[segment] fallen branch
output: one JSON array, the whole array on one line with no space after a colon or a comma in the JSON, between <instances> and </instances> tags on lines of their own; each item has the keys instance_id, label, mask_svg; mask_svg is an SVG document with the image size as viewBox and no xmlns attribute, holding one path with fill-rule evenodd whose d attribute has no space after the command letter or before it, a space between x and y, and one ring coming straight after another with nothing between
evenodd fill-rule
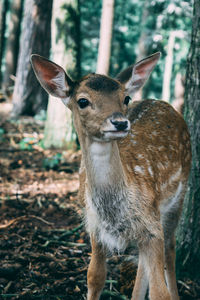
<instances>
[{"instance_id":1,"label":"fallen branch","mask_svg":"<svg viewBox=\"0 0 200 300\"><path fill-rule=\"evenodd\" d=\"M22 220L27 220L31 218L37 219L38 220L50 226L53 226L54 224L47 221L40 217L34 215L30 215L28 216L21 216L16 218L9 221L5 224L0 224L0 229L4 229L12 225L13 224Z\"/></svg>"}]
</instances>

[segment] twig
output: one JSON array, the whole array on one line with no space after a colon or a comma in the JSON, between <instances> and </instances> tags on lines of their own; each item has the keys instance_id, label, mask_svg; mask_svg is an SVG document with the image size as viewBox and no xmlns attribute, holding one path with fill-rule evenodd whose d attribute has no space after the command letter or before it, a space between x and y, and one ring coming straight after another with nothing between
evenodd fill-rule
<instances>
[{"instance_id":1,"label":"twig","mask_svg":"<svg viewBox=\"0 0 200 300\"><path fill-rule=\"evenodd\" d=\"M53 226L54 224L47 221L40 217L32 215L28 215L30 216L21 216L16 218L9 221L5 224L0 224L0 229L4 229L12 225L13 224L22 220L28 220L29 218L33 218L38 220L50 226Z\"/></svg>"},{"instance_id":2,"label":"twig","mask_svg":"<svg viewBox=\"0 0 200 300\"><path fill-rule=\"evenodd\" d=\"M190 290L190 286L187 285L187 284L180 280L178 280L178 283L182 285L187 289Z\"/></svg>"},{"instance_id":3,"label":"twig","mask_svg":"<svg viewBox=\"0 0 200 300\"><path fill-rule=\"evenodd\" d=\"M58 244L66 246L77 247L84 247L88 245L85 243L81 243L69 242L54 240L48 240L42 245L41 246L45 248L45 247L49 246L50 243Z\"/></svg>"}]
</instances>

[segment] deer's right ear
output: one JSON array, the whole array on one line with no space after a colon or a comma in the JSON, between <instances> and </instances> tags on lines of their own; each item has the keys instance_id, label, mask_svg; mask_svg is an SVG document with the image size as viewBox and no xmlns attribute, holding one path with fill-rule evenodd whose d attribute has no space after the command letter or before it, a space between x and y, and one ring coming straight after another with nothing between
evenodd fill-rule
<instances>
[{"instance_id":1,"label":"deer's right ear","mask_svg":"<svg viewBox=\"0 0 200 300\"><path fill-rule=\"evenodd\" d=\"M64 104L68 105L70 99L70 95L74 86L74 83L65 72L63 68L58 65L39 55L35 54L31 55L31 61L33 68L34 71L38 80L44 89L50 94L55 97L61 98Z\"/></svg>"},{"instance_id":2,"label":"deer's right ear","mask_svg":"<svg viewBox=\"0 0 200 300\"><path fill-rule=\"evenodd\" d=\"M157 52L150 56L145 58L144 59L129 67L117 75L116 79L118 79L121 83L125 85L126 90L128 94L132 97L134 93L140 89L145 83L149 77L151 73L158 61L160 57L160 52Z\"/></svg>"}]
</instances>

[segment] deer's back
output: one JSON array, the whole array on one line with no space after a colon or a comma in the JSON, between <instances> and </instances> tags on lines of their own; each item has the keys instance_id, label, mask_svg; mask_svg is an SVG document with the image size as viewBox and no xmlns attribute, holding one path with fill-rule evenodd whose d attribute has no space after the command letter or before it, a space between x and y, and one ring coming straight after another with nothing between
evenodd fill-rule
<instances>
[{"instance_id":1,"label":"deer's back","mask_svg":"<svg viewBox=\"0 0 200 300\"><path fill-rule=\"evenodd\" d=\"M133 181L147 193L152 194L152 198L157 197L161 199L170 197L176 190L179 182L185 183L187 179L190 167L191 156L190 143L190 139L186 123L180 114L174 110L172 106L163 101L152 100L136 101L129 110L129 119L131 122L131 131L127 138L119 142L119 149L121 158L124 163L129 182Z\"/></svg>"}]
</instances>

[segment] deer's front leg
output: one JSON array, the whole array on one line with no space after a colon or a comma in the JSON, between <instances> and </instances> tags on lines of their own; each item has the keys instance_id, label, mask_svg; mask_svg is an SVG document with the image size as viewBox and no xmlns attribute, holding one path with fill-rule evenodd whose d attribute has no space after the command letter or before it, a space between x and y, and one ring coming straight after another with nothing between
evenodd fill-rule
<instances>
[{"instance_id":1,"label":"deer's front leg","mask_svg":"<svg viewBox=\"0 0 200 300\"><path fill-rule=\"evenodd\" d=\"M139 260L137 274L131 299L134 300L144 300L147 291L148 285L148 280L147 276L143 259L142 255L139 255Z\"/></svg>"},{"instance_id":2,"label":"deer's front leg","mask_svg":"<svg viewBox=\"0 0 200 300\"><path fill-rule=\"evenodd\" d=\"M166 285L164 273L164 241L160 239L152 238L147 245L140 249L140 255L142 255L144 261L145 267L149 281L149 294L150 300L172 300L169 293L168 289Z\"/></svg>"},{"instance_id":3,"label":"deer's front leg","mask_svg":"<svg viewBox=\"0 0 200 300\"><path fill-rule=\"evenodd\" d=\"M104 286L105 281L106 277L106 257L105 253L100 245L96 242L94 237L91 237L92 253L92 255L88 270L87 276L88 290L88 294L87 299L90 300L98 300L100 296L100 294Z\"/></svg>"}]
</instances>

